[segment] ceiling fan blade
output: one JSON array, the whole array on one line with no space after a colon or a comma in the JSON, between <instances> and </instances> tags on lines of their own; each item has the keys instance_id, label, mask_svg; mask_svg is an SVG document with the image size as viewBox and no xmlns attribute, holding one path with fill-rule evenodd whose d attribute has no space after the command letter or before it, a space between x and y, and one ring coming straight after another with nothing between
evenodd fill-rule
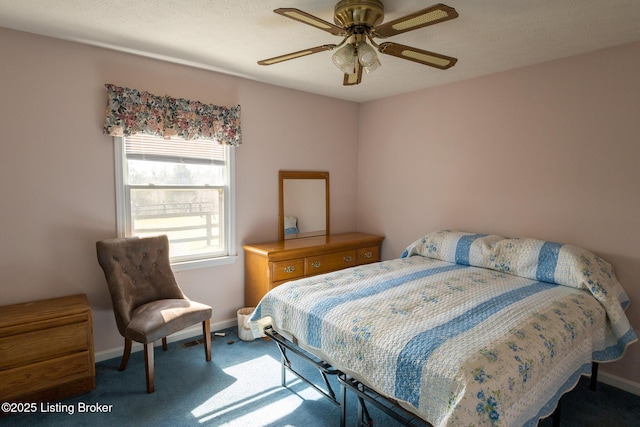
<instances>
[{"instance_id":1,"label":"ceiling fan blade","mask_svg":"<svg viewBox=\"0 0 640 427\"><path fill-rule=\"evenodd\" d=\"M385 54L408 60L441 69L447 69L455 65L458 59L449 56L427 51L412 47L390 42L380 43L378 47L379 52Z\"/></svg>"},{"instance_id":2,"label":"ceiling fan blade","mask_svg":"<svg viewBox=\"0 0 640 427\"><path fill-rule=\"evenodd\" d=\"M273 10L274 12L281 15L298 21L315 27L324 31L326 31L334 35L344 36L348 33L344 29L337 26L298 9L292 8L281 8Z\"/></svg>"},{"instance_id":3,"label":"ceiling fan blade","mask_svg":"<svg viewBox=\"0 0 640 427\"><path fill-rule=\"evenodd\" d=\"M352 74L344 74L343 85L346 86L356 85L360 83L361 83L362 77L362 73L363 69L357 61L356 62L356 72Z\"/></svg>"},{"instance_id":4,"label":"ceiling fan blade","mask_svg":"<svg viewBox=\"0 0 640 427\"><path fill-rule=\"evenodd\" d=\"M258 65L270 65L278 63L316 53L334 49L337 46L334 44L328 44L307 49L271 58L258 61Z\"/></svg>"},{"instance_id":5,"label":"ceiling fan blade","mask_svg":"<svg viewBox=\"0 0 640 427\"><path fill-rule=\"evenodd\" d=\"M387 37L392 36L416 29L453 19L459 16L457 12L454 8L442 4L438 4L433 6L413 13L404 17L384 23L374 28L372 32L374 37Z\"/></svg>"}]
</instances>

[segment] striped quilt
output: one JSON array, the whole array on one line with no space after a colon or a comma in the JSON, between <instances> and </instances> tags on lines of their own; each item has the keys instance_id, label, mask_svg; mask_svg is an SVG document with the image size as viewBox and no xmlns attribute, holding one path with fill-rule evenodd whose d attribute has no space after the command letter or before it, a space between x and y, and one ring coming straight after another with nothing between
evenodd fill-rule
<instances>
[{"instance_id":1,"label":"striped quilt","mask_svg":"<svg viewBox=\"0 0 640 427\"><path fill-rule=\"evenodd\" d=\"M336 367L384 395L392 398L435 426L489 426L536 425L539 419L550 414L563 393L574 387L581 375L590 372L591 361L606 362L622 357L628 345L638 340L623 311L629 302L610 265L590 252L573 246L522 238L517 239L439 230L419 239L406 249L401 258L285 283L267 294L255 310L252 321L269 316L275 328Z\"/></svg>"}]
</instances>

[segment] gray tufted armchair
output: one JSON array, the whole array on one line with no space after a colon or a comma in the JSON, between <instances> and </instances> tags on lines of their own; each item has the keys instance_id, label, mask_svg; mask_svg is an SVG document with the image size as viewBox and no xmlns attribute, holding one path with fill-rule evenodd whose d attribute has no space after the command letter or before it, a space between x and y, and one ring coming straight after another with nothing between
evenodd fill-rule
<instances>
[{"instance_id":1,"label":"gray tufted armchair","mask_svg":"<svg viewBox=\"0 0 640 427\"><path fill-rule=\"evenodd\" d=\"M163 350L166 350L166 336L198 323L202 321L206 360L211 361L210 319L212 312L212 307L188 299L177 284L170 265L168 236L158 236L145 238L120 238L98 241L96 244L98 261L104 272L110 293L118 330L125 339L124 351L119 370L125 370L131 351L132 341L141 342L144 347L147 393L154 393L154 341L162 339Z\"/></svg>"}]
</instances>

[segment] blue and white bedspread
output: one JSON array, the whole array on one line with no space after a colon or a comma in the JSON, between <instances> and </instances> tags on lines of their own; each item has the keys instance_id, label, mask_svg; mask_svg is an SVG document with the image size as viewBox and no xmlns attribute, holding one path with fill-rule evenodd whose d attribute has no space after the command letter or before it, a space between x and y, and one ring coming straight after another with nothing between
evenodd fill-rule
<instances>
[{"instance_id":1,"label":"blue and white bedspread","mask_svg":"<svg viewBox=\"0 0 640 427\"><path fill-rule=\"evenodd\" d=\"M274 327L336 367L384 395L395 399L435 426L533 425L553 411L560 396L575 386L581 374L589 373L592 361L604 362L618 359L637 338L624 313L629 301L608 263L588 251L572 246L531 239L439 231L421 238L406 249L401 258L285 283L267 294L255 310L252 321L270 315Z\"/></svg>"}]
</instances>

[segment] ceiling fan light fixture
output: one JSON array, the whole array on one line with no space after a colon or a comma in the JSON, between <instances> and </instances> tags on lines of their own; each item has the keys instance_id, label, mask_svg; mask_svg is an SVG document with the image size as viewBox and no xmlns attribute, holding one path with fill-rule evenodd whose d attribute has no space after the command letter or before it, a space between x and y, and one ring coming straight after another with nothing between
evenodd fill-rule
<instances>
[{"instance_id":1,"label":"ceiling fan light fixture","mask_svg":"<svg viewBox=\"0 0 640 427\"><path fill-rule=\"evenodd\" d=\"M381 0L338 0L334 10L334 24L295 8L284 8L274 9L275 13L327 32L343 39L337 44L327 44L292 53L258 61L258 65L270 65L316 53L330 50L335 52L332 56L332 62L344 74L343 86L358 85L362 80L363 71L370 74L382 65L378 57L378 53L392 56L428 66L445 70L457 64L457 58L452 57L393 42L376 43L375 39L379 38L383 39L457 18L459 13L453 8L443 4L438 4L384 23L384 6Z\"/></svg>"},{"instance_id":2,"label":"ceiling fan light fixture","mask_svg":"<svg viewBox=\"0 0 640 427\"><path fill-rule=\"evenodd\" d=\"M369 45L366 42L362 42L357 45L357 53L359 62L362 66L364 71L367 73L373 72L374 71L381 66L381 64L374 49Z\"/></svg>"},{"instance_id":3,"label":"ceiling fan light fixture","mask_svg":"<svg viewBox=\"0 0 640 427\"><path fill-rule=\"evenodd\" d=\"M353 44L348 44L343 47L337 50L332 56L332 60L335 65L339 69L345 74L351 74L355 73L356 63L357 58L356 54L356 50Z\"/></svg>"}]
</instances>

